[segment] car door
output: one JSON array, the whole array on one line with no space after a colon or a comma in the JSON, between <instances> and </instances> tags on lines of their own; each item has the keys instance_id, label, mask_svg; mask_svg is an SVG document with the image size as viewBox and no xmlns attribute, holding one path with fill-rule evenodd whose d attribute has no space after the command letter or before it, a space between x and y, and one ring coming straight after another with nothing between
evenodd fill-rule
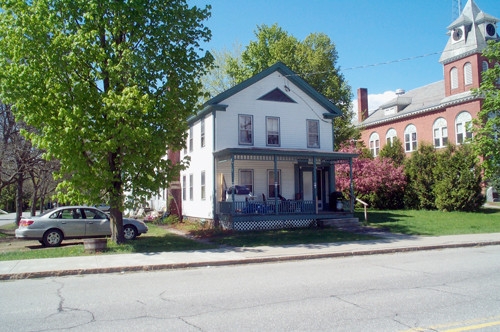
<instances>
[{"instance_id":1,"label":"car door","mask_svg":"<svg viewBox=\"0 0 500 332\"><path fill-rule=\"evenodd\" d=\"M82 208L83 213L82 214L86 219L86 225L85 236L90 237L95 236L93 237L102 236L111 236L111 231L109 219L106 214L99 210L94 208Z\"/></svg>"},{"instance_id":2,"label":"car door","mask_svg":"<svg viewBox=\"0 0 500 332\"><path fill-rule=\"evenodd\" d=\"M85 235L85 220L83 219L79 209L75 208L65 208L60 211L58 218L60 222L60 227L64 234L64 238L77 237L81 237Z\"/></svg>"}]
</instances>

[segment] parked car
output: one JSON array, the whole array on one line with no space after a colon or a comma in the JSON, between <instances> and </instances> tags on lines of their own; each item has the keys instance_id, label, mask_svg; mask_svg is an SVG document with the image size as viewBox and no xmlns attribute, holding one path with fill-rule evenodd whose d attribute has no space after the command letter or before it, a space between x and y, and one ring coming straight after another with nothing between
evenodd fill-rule
<instances>
[{"instance_id":1,"label":"parked car","mask_svg":"<svg viewBox=\"0 0 500 332\"><path fill-rule=\"evenodd\" d=\"M85 206L66 206L47 211L40 215L21 219L19 226L15 231L16 238L25 239L37 240L44 245L50 247L59 246L64 239L76 239L111 236L110 219L106 214L97 208ZM148 228L144 222L135 219L123 218L123 223L124 235L126 240L131 240L140 234L147 233Z\"/></svg>"},{"instance_id":2,"label":"parked car","mask_svg":"<svg viewBox=\"0 0 500 332\"><path fill-rule=\"evenodd\" d=\"M108 212L110 211L110 206L106 204L98 204L100 205L95 205L96 208L103 211Z\"/></svg>"}]
</instances>

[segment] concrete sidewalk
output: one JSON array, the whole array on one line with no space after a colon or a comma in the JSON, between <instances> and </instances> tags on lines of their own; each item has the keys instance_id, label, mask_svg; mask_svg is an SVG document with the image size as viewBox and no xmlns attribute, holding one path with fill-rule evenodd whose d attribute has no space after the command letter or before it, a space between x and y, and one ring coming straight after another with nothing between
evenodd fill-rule
<instances>
[{"instance_id":1,"label":"concrete sidewalk","mask_svg":"<svg viewBox=\"0 0 500 332\"><path fill-rule=\"evenodd\" d=\"M352 242L282 246L268 246L245 248L231 247L208 250L204 250L181 252L165 252L109 255L97 254L91 256L26 260L0 261L0 280L5 280L100 273L120 273L134 271L149 271L195 267L258 263L310 259L353 256L451 248L496 245L500 245L500 233L459 235L432 237L411 236L383 233L372 233L380 238L375 240Z\"/></svg>"}]
</instances>

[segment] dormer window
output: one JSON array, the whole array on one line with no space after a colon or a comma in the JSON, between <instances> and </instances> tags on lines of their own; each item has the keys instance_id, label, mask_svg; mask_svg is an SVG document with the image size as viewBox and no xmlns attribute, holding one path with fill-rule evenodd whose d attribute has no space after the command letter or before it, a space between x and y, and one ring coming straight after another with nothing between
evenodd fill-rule
<instances>
[{"instance_id":1,"label":"dormer window","mask_svg":"<svg viewBox=\"0 0 500 332\"><path fill-rule=\"evenodd\" d=\"M496 28L494 24L492 23L488 23L485 28L486 36L486 37L495 38L496 36Z\"/></svg>"},{"instance_id":2,"label":"dormer window","mask_svg":"<svg viewBox=\"0 0 500 332\"><path fill-rule=\"evenodd\" d=\"M452 34L452 38L453 42L458 42L463 40L465 36L464 29L463 27L460 27L453 29Z\"/></svg>"}]
</instances>

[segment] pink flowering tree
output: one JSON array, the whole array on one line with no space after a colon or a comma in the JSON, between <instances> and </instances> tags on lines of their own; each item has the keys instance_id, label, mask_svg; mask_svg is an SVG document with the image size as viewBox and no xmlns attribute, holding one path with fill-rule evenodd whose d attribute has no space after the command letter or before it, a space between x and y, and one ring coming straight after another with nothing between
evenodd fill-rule
<instances>
[{"instance_id":1,"label":"pink flowering tree","mask_svg":"<svg viewBox=\"0 0 500 332\"><path fill-rule=\"evenodd\" d=\"M361 148L352 143L341 146L339 152L358 153L360 157L353 159L353 169L354 193L356 197L368 203L372 207L382 209L392 209L403 208L404 204L403 200L406 183L406 179L403 166L395 166L392 160L388 158L368 158ZM336 176L337 190L347 195L350 191L349 164L336 165Z\"/></svg>"}]
</instances>

